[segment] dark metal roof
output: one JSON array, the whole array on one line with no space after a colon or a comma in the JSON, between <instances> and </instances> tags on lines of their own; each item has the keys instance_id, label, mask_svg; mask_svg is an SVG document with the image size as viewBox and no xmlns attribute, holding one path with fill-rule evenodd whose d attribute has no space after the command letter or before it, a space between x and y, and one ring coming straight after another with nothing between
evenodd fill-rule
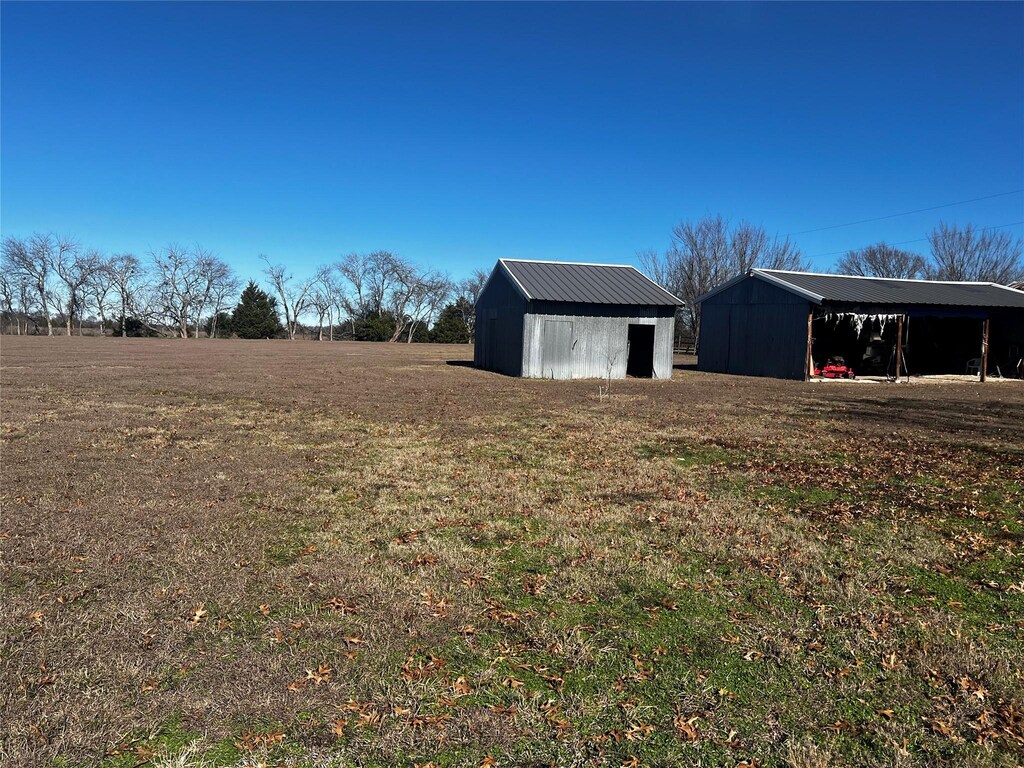
<instances>
[{"instance_id":1,"label":"dark metal roof","mask_svg":"<svg viewBox=\"0 0 1024 768\"><path fill-rule=\"evenodd\" d=\"M832 302L877 305L921 305L993 308L997 307L1024 308L1024 292L990 282L958 282L894 279L810 273L778 270L752 269L747 274L728 282L701 297L700 302L748 276L762 279L804 297L817 304Z\"/></svg>"},{"instance_id":2,"label":"dark metal roof","mask_svg":"<svg viewBox=\"0 0 1024 768\"><path fill-rule=\"evenodd\" d=\"M660 306L681 305L681 301L631 266L501 259L498 263L506 270L528 299L535 300L600 304Z\"/></svg>"},{"instance_id":3,"label":"dark metal roof","mask_svg":"<svg viewBox=\"0 0 1024 768\"><path fill-rule=\"evenodd\" d=\"M756 269L752 272L814 295L825 301L873 304L932 305L982 307L1024 307L1024 293L989 282L953 282L875 278Z\"/></svg>"}]
</instances>

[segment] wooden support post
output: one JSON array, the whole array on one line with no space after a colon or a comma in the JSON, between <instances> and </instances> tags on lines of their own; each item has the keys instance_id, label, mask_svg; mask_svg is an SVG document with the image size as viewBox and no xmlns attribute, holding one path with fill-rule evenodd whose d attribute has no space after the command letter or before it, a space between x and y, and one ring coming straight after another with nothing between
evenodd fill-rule
<instances>
[{"instance_id":1,"label":"wooden support post","mask_svg":"<svg viewBox=\"0 0 1024 768\"><path fill-rule=\"evenodd\" d=\"M896 351L895 364L896 362L895 378L898 383L901 380L903 360L903 339L904 315L901 314L897 320L897 330Z\"/></svg>"},{"instance_id":2,"label":"wooden support post","mask_svg":"<svg viewBox=\"0 0 1024 768\"><path fill-rule=\"evenodd\" d=\"M808 314L807 331L807 345L806 354L805 381L810 380L813 375L812 345L813 341L812 326L814 314L812 309Z\"/></svg>"},{"instance_id":3,"label":"wooden support post","mask_svg":"<svg viewBox=\"0 0 1024 768\"><path fill-rule=\"evenodd\" d=\"M979 372L979 382L985 382L986 378L988 362L989 334L990 328L990 318L985 318L983 325L982 350L980 367Z\"/></svg>"}]
</instances>

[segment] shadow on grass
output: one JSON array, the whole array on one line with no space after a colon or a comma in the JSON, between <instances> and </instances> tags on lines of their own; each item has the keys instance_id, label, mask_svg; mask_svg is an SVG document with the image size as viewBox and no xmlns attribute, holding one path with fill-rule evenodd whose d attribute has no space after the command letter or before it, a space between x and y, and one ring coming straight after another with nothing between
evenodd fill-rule
<instances>
[{"instance_id":1,"label":"shadow on grass","mask_svg":"<svg viewBox=\"0 0 1024 768\"><path fill-rule=\"evenodd\" d=\"M942 432L948 435L963 433L977 433L978 423L990 423L993 434L1020 445L1024 445L1024 406L1010 402L995 402L945 399L939 402L928 399L892 397L888 398L872 398L850 402L843 409L841 415L844 420L883 423L895 428L911 428Z\"/></svg>"}]
</instances>

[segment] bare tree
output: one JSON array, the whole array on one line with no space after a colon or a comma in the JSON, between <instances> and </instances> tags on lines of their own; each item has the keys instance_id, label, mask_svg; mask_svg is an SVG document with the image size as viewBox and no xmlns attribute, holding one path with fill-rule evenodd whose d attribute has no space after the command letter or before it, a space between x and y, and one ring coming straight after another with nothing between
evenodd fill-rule
<instances>
[{"instance_id":1,"label":"bare tree","mask_svg":"<svg viewBox=\"0 0 1024 768\"><path fill-rule=\"evenodd\" d=\"M837 271L841 274L874 277L906 279L918 279L926 270L926 260L920 255L890 246L883 242L863 248L849 251L841 257L837 265Z\"/></svg>"},{"instance_id":2,"label":"bare tree","mask_svg":"<svg viewBox=\"0 0 1024 768\"><path fill-rule=\"evenodd\" d=\"M409 261L388 252L378 252L370 256L375 258L371 272L373 293L380 296L379 302L394 318L394 330L389 341L397 342L403 334L407 334L407 341L411 342L417 325L428 321L452 293L452 284L447 276L435 271L422 271Z\"/></svg>"},{"instance_id":3,"label":"bare tree","mask_svg":"<svg viewBox=\"0 0 1024 768\"><path fill-rule=\"evenodd\" d=\"M25 332L27 336L29 332L29 323L31 320L34 331L39 328L39 323L34 315L39 305L36 301L34 292L32 288L32 283L27 279L25 275L17 275L17 281L14 285L14 298L17 303L15 307L19 314L25 317Z\"/></svg>"},{"instance_id":4,"label":"bare tree","mask_svg":"<svg viewBox=\"0 0 1024 768\"><path fill-rule=\"evenodd\" d=\"M735 268L730 260L731 252L728 233L728 223L720 216L712 218L708 217L696 222L682 222L673 228L671 245L664 255L666 264L661 271L668 279L666 287L684 301L683 316L695 339L699 333L699 307L695 301L699 296L730 277Z\"/></svg>"},{"instance_id":5,"label":"bare tree","mask_svg":"<svg viewBox=\"0 0 1024 768\"><path fill-rule=\"evenodd\" d=\"M346 294L346 308L350 317L354 335L356 320L373 316L381 318L386 312L392 314L394 325L390 340L395 342L405 327L405 306L411 298L415 282L412 276L415 271L411 265L389 251L379 250L366 254L348 254L335 267L338 273L349 288Z\"/></svg>"},{"instance_id":6,"label":"bare tree","mask_svg":"<svg viewBox=\"0 0 1024 768\"><path fill-rule=\"evenodd\" d=\"M24 318L24 334L28 334L28 325L30 321L33 323L34 330L38 328L38 323L33 314L38 306L34 297L33 289L29 280L23 275L16 275L15 290L15 310L20 316Z\"/></svg>"},{"instance_id":7,"label":"bare tree","mask_svg":"<svg viewBox=\"0 0 1024 768\"><path fill-rule=\"evenodd\" d=\"M310 291L308 301L309 306L317 316L318 322L318 328L317 341L324 341L324 322L331 313L332 304L330 296L319 278L319 271L318 277Z\"/></svg>"},{"instance_id":8,"label":"bare tree","mask_svg":"<svg viewBox=\"0 0 1024 768\"><path fill-rule=\"evenodd\" d=\"M326 279L328 286L327 290L331 301L330 340L333 341L335 325L341 325L346 314L350 317L355 317L351 311L353 303L352 298L346 289L345 281L338 268L336 263L329 268L329 273Z\"/></svg>"},{"instance_id":9,"label":"bare tree","mask_svg":"<svg viewBox=\"0 0 1024 768\"><path fill-rule=\"evenodd\" d=\"M412 343L417 324L429 325L430 320L435 317L453 292L453 285L447 276L437 272L418 273L414 271L412 275L413 284L406 307L407 320L407 342Z\"/></svg>"},{"instance_id":10,"label":"bare tree","mask_svg":"<svg viewBox=\"0 0 1024 768\"><path fill-rule=\"evenodd\" d=\"M416 271L413 265L389 251L379 250L366 254L348 254L335 268L351 290L346 292L346 308L350 316L354 333L356 320L371 317L380 317L387 313L392 315L394 326L390 340L395 342L402 333L406 324L405 309L416 288Z\"/></svg>"},{"instance_id":11,"label":"bare tree","mask_svg":"<svg viewBox=\"0 0 1024 768\"><path fill-rule=\"evenodd\" d=\"M456 288L447 275L435 271L423 270L411 262L389 251L380 250L367 254L349 254L332 267L339 279L334 282L335 301L348 313L355 336L356 320L374 317L387 317L392 324L388 340L394 343L404 337L411 342L419 325L427 325L453 293Z\"/></svg>"},{"instance_id":12,"label":"bare tree","mask_svg":"<svg viewBox=\"0 0 1024 768\"><path fill-rule=\"evenodd\" d=\"M228 295L236 292L239 286L237 278L227 264L209 252L197 246L193 252L193 256L199 277L199 287L192 312L193 328L193 337L198 338L202 319L207 308L213 306L213 321L211 327L211 337L215 336L217 316L223 309Z\"/></svg>"},{"instance_id":13,"label":"bare tree","mask_svg":"<svg viewBox=\"0 0 1024 768\"><path fill-rule=\"evenodd\" d=\"M799 249L786 238L770 237L762 227L743 222L733 228L723 216L717 215L693 221L682 221L673 228L670 246L663 254L648 250L636 253L641 266L650 277L683 301L682 319L696 340L699 335L700 311L695 299L721 283L754 267L799 270L806 266Z\"/></svg>"},{"instance_id":14,"label":"bare tree","mask_svg":"<svg viewBox=\"0 0 1024 768\"><path fill-rule=\"evenodd\" d=\"M56 256L53 263L54 271L62 285L63 306L62 311L64 315L67 335L71 336L74 317L79 317L79 336L82 332L81 321L84 310L88 287L95 273L101 266L101 256L95 249L83 252L77 243L69 239L61 238L57 240Z\"/></svg>"},{"instance_id":15,"label":"bare tree","mask_svg":"<svg viewBox=\"0 0 1024 768\"><path fill-rule=\"evenodd\" d=\"M395 304L394 295L397 283L401 289L402 279L402 273L410 270L411 266L389 251L380 250L370 253L366 258L366 293L365 297L367 304L364 310L368 313L379 315L386 311L385 303ZM393 306L389 308L394 312Z\"/></svg>"},{"instance_id":16,"label":"bare tree","mask_svg":"<svg viewBox=\"0 0 1024 768\"><path fill-rule=\"evenodd\" d=\"M806 267L798 248L787 238L770 237L764 228L742 221L729 235L729 244L731 259L730 269L739 275L755 267L780 270L799 270Z\"/></svg>"},{"instance_id":17,"label":"bare tree","mask_svg":"<svg viewBox=\"0 0 1024 768\"><path fill-rule=\"evenodd\" d=\"M335 341L335 326L341 324L349 301L349 297L345 289L343 281L333 268L327 270L325 278L325 289L330 300L329 325L329 341Z\"/></svg>"},{"instance_id":18,"label":"bare tree","mask_svg":"<svg viewBox=\"0 0 1024 768\"><path fill-rule=\"evenodd\" d=\"M368 312L367 287L370 264L369 256L356 253L349 253L333 266L340 279L339 284L339 297L350 320L353 337L355 336L356 320L361 317L365 317Z\"/></svg>"},{"instance_id":19,"label":"bare tree","mask_svg":"<svg viewBox=\"0 0 1024 768\"><path fill-rule=\"evenodd\" d=\"M13 323L13 333L17 335L28 334L30 321L35 327L39 327L32 315L37 306L37 301L34 297L34 291L30 280L23 273L10 269L6 263L0 270L0 298L3 308ZM21 324L24 319L24 330Z\"/></svg>"},{"instance_id":20,"label":"bare tree","mask_svg":"<svg viewBox=\"0 0 1024 768\"><path fill-rule=\"evenodd\" d=\"M5 265L4 269L21 276L31 288L46 322L48 336L54 336L50 308L53 298L51 284L55 259L59 249L59 241L52 235L36 234L27 240L9 237L4 240L2 250Z\"/></svg>"},{"instance_id":21,"label":"bare tree","mask_svg":"<svg viewBox=\"0 0 1024 768\"><path fill-rule=\"evenodd\" d=\"M619 353L612 355L606 353L606 376L603 384L598 385L599 402L603 402L606 398L610 400L610 387L612 379L612 375L614 371Z\"/></svg>"},{"instance_id":22,"label":"bare tree","mask_svg":"<svg viewBox=\"0 0 1024 768\"><path fill-rule=\"evenodd\" d=\"M465 297L471 304L475 304L489 276L489 272L479 269L475 269L470 276L459 283L458 287L461 295Z\"/></svg>"},{"instance_id":23,"label":"bare tree","mask_svg":"<svg viewBox=\"0 0 1024 768\"><path fill-rule=\"evenodd\" d=\"M374 295L379 295L378 304L382 306L385 302L394 322L394 328L390 341L397 342L409 323L408 314L413 305L423 300L424 295L419 274L412 264L396 256L386 252L378 252L379 264L371 274L376 278L373 288Z\"/></svg>"},{"instance_id":24,"label":"bare tree","mask_svg":"<svg viewBox=\"0 0 1024 768\"><path fill-rule=\"evenodd\" d=\"M193 251L172 244L151 255L156 277L155 299L159 306L159 310L168 324L174 328L178 337L185 339L189 338L189 326L197 307L207 287L207 279L202 261L206 254L200 249Z\"/></svg>"},{"instance_id":25,"label":"bare tree","mask_svg":"<svg viewBox=\"0 0 1024 768\"><path fill-rule=\"evenodd\" d=\"M326 316L328 328L329 340L334 342L334 330L336 321L340 321L348 301L342 281L339 277L340 269L340 264L323 266L318 269L314 278L314 287L311 300L312 305L319 315L320 329L318 336L319 340L323 340L323 321Z\"/></svg>"},{"instance_id":26,"label":"bare tree","mask_svg":"<svg viewBox=\"0 0 1024 768\"><path fill-rule=\"evenodd\" d=\"M987 230L970 224L961 229L955 225L939 224L928 237L931 250L931 260L925 272L929 278L939 280L993 282L1005 285L1024 277L1024 263L1022 259L1022 239L1004 231Z\"/></svg>"},{"instance_id":27,"label":"bare tree","mask_svg":"<svg viewBox=\"0 0 1024 768\"><path fill-rule=\"evenodd\" d=\"M667 253L663 256L655 248L638 249L635 254L643 272L656 283L670 290L673 283L673 275L669 273L675 271L676 264L670 260Z\"/></svg>"},{"instance_id":28,"label":"bare tree","mask_svg":"<svg viewBox=\"0 0 1024 768\"><path fill-rule=\"evenodd\" d=\"M284 265L273 265L265 254L260 257L266 264L265 274L269 277L280 300L285 316L285 325L290 339L294 340L298 327L298 319L309 306L309 298L312 286L312 280L295 282L293 277Z\"/></svg>"},{"instance_id":29,"label":"bare tree","mask_svg":"<svg viewBox=\"0 0 1024 768\"><path fill-rule=\"evenodd\" d=\"M212 308L212 320L210 330L210 338L216 338L220 316L233 304L234 297L238 294L241 288L241 281L228 266L220 262L220 266L215 268L214 278L211 287L209 298Z\"/></svg>"},{"instance_id":30,"label":"bare tree","mask_svg":"<svg viewBox=\"0 0 1024 768\"><path fill-rule=\"evenodd\" d=\"M466 301L456 301L456 306L460 313L461 318L468 328L470 341L475 340L475 305L489 276L486 271L477 269L467 278L458 285L459 296Z\"/></svg>"},{"instance_id":31,"label":"bare tree","mask_svg":"<svg viewBox=\"0 0 1024 768\"><path fill-rule=\"evenodd\" d=\"M340 276L352 289L347 308L352 318L365 313L367 309L366 288L368 280L367 276L369 271L369 257L358 253L350 253L342 258L342 260L335 264L334 268Z\"/></svg>"},{"instance_id":32,"label":"bare tree","mask_svg":"<svg viewBox=\"0 0 1024 768\"><path fill-rule=\"evenodd\" d=\"M15 308L15 301L17 277L13 272L8 273L7 269L0 269L0 311L10 319L14 321L17 335L21 335L21 328L20 319L17 314Z\"/></svg>"},{"instance_id":33,"label":"bare tree","mask_svg":"<svg viewBox=\"0 0 1024 768\"><path fill-rule=\"evenodd\" d=\"M100 324L99 328L101 337L105 333L107 311L110 306L109 301L115 294L113 278L111 271L111 264L113 257L109 258L100 257L94 270L87 283L86 290L96 308Z\"/></svg>"},{"instance_id":34,"label":"bare tree","mask_svg":"<svg viewBox=\"0 0 1024 768\"><path fill-rule=\"evenodd\" d=\"M105 269L115 297L119 304L121 323L121 337L127 337L127 321L130 315L137 315L146 314L140 311L140 299L143 287L144 269L138 258L129 253L114 254L107 262Z\"/></svg>"}]
</instances>

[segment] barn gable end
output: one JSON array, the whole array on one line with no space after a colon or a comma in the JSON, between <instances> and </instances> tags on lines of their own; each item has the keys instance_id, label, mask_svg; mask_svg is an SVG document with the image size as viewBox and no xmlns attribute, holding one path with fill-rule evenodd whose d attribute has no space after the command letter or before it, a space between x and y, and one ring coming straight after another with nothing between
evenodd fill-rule
<instances>
[{"instance_id":1,"label":"barn gable end","mask_svg":"<svg viewBox=\"0 0 1024 768\"><path fill-rule=\"evenodd\" d=\"M705 371L795 379L804 379L806 370L807 324L810 305L807 299L768 282L748 276L704 299L701 304L698 368Z\"/></svg>"},{"instance_id":2,"label":"barn gable end","mask_svg":"<svg viewBox=\"0 0 1024 768\"><path fill-rule=\"evenodd\" d=\"M509 272L499 263L489 277L475 305L475 333L474 366L515 376L522 375L524 318L528 303L522 289L517 285Z\"/></svg>"}]
</instances>

